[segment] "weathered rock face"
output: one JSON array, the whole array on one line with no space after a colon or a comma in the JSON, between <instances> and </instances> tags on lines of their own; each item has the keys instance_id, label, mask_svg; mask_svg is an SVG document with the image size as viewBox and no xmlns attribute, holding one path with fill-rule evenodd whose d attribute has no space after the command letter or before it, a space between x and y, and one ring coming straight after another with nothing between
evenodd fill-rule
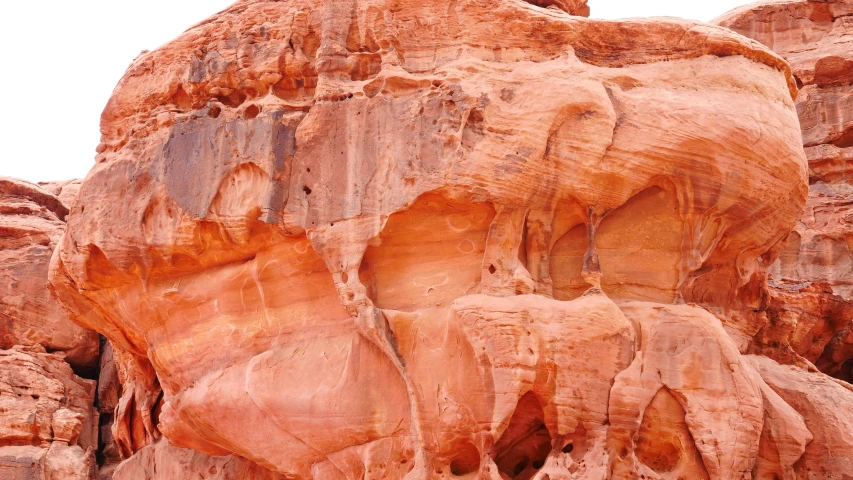
<instances>
[{"instance_id":1,"label":"weathered rock face","mask_svg":"<svg viewBox=\"0 0 853 480\"><path fill-rule=\"evenodd\" d=\"M805 435L807 445L806 452L793 470L796 475L781 478L830 478L853 471L853 458L846 454L839 455L835 452L847 452L853 448L853 438L850 434L853 429L853 389L848 385L832 379L818 372L807 372L792 366L782 366L765 357L757 356L749 356L749 360L757 369L770 387L789 405L802 414L807 430L788 430L782 434L786 441L797 441ZM755 478L773 478L769 476Z\"/></svg>"},{"instance_id":2,"label":"weathered rock face","mask_svg":"<svg viewBox=\"0 0 853 480\"><path fill-rule=\"evenodd\" d=\"M0 177L0 348L8 349L15 345L32 346L39 345L53 352L64 352L66 361L82 370L91 370L97 366L99 347L97 333L74 324L59 302L50 295L47 275L53 250L64 230L68 208L65 203L48 191L27 182Z\"/></svg>"},{"instance_id":3,"label":"weathered rock face","mask_svg":"<svg viewBox=\"0 0 853 480\"><path fill-rule=\"evenodd\" d=\"M64 230L68 207L58 195L65 192L64 200L73 201L73 188L66 190L64 185L40 187L23 181L0 178L0 479L91 480L95 476L99 417L95 407L95 381L79 378L74 371L90 374L97 369L99 342L97 333L74 324L60 304L49 292L47 275L53 250Z\"/></svg>"},{"instance_id":4,"label":"weathered rock face","mask_svg":"<svg viewBox=\"0 0 853 480\"><path fill-rule=\"evenodd\" d=\"M285 477L258 466L242 458L229 456L219 457L210 457L193 450L170 446L166 440L161 440L145 447L127 461L118 466L110 478L114 480L175 480L192 479L215 480L287 480Z\"/></svg>"},{"instance_id":5,"label":"weathered rock face","mask_svg":"<svg viewBox=\"0 0 853 480\"><path fill-rule=\"evenodd\" d=\"M0 350L0 478L51 480L92 480L96 471L95 452L97 445L98 416L94 408L95 382L77 377L61 355L46 353L43 348L17 346L10 350Z\"/></svg>"},{"instance_id":6,"label":"weathered rock face","mask_svg":"<svg viewBox=\"0 0 853 480\"><path fill-rule=\"evenodd\" d=\"M113 434L122 462L114 478L205 478L591 478L806 478L853 461L849 448L825 455L853 432L797 396L814 377L829 393L834 380L816 372L790 371L766 358L742 356L775 313L766 285L766 269L776 260L807 199L808 173L794 100L797 85L788 65L769 49L720 27L674 20L594 21L566 13L584 13L582 4L508 0L316 2L241 1L133 64L103 113L99 163L83 183L51 268L51 284L79 323L100 330L112 343L118 379Z\"/></svg>"},{"instance_id":7,"label":"weathered rock face","mask_svg":"<svg viewBox=\"0 0 853 480\"><path fill-rule=\"evenodd\" d=\"M810 175L810 193L803 215L788 239L778 262L771 269L771 304L770 323L757 338L760 351L792 362L801 356L827 373L853 382L853 323L853 196L853 169L847 164L853 157L853 0L818 1L796 0L751 5L731 12L715 21L766 45L789 60L801 91L797 103Z\"/></svg>"}]
</instances>

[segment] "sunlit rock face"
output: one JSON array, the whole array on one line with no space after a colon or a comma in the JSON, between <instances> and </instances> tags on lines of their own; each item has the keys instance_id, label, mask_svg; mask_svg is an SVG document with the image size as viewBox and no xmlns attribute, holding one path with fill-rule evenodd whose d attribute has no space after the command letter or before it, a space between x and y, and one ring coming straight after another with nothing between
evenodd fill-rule
<instances>
[{"instance_id":1,"label":"sunlit rock face","mask_svg":"<svg viewBox=\"0 0 853 480\"><path fill-rule=\"evenodd\" d=\"M796 227L787 240L777 263L770 269L772 292L770 323L757 338L766 353L788 358L804 357L826 373L849 381L853 381L853 256L851 252L853 240L853 171L848 164L853 156L853 0L809 1L799 0L750 5L730 12L715 21L766 45L789 60L801 91L796 104L802 127L803 142L809 165L810 189L806 207Z\"/></svg>"},{"instance_id":2,"label":"sunlit rock face","mask_svg":"<svg viewBox=\"0 0 853 480\"><path fill-rule=\"evenodd\" d=\"M158 461L221 467L213 457L232 456L246 475L282 475L292 478L707 478L794 477L800 465L822 465L821 449L810 448L826 415L811 415L763 381L761 369L784 368L761 356L762 368L742 354L769 319L765 269L775 261L806 200L808 174L794 99L796 83L787 64L765 47L720 27L676 20L592 21L568 2L529 3L519 0L308 2L241 1L156 51L137 58L103 113L99 163L84 182L50 272L53 288L79 321L110 338L123 387L113 432L124 462L115 478L154 477Z\"/></svg>"}]
</instances>

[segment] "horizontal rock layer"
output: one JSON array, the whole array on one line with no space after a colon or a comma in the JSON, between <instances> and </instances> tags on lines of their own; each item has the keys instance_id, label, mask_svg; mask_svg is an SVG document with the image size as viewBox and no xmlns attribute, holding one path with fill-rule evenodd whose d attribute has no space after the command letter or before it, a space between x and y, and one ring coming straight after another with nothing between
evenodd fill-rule
<instances>
[{"instance_id":1,"label":"horizontal rock layer","mask_svg":"<svg viewBox=\"0 0 853 480\"><path fill-rule=\"evenodd\" d=\"M95 407L96 381L82 378L76 374L92 376L97 369L99 350L98 333L73 324L68 313L49 291L47 274L54 249L65 228L65 220L75 196L74 183L36 185L18 180L0 177L0 479L93 480L97 468L95 452L98 448L99 415Z\"/></svg>"},{"instance_id":2,"label":"horizontal rock layer","mask_svg":"<svg viewBox=\"0 0 853 480\"><path fill-rule=\"evenodd\" d=\"M69 211L67 205L52 193L27 182L0 177L0 348L8 349L16 345L31 346L40 345L53 352L63 352L67 361L78 369L91 370L98 364L98 335L73 323L68 314L49 292L47 276L52 253L65 228L64 222Z\"/></svg>"}]
</instances>

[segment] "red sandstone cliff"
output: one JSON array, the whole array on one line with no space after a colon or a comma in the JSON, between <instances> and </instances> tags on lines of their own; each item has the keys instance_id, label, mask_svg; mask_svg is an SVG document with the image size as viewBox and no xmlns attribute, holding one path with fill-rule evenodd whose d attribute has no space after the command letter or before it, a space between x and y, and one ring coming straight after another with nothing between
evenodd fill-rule
<instances>
[{"instance_id":1,"label":"red sandstone cliff","mask_svg":"<svg viewBox=\"0 0 853 480\"><path fill-rule=\"evenodd\" d=\"M761 42L776 51L790 62L800 90L797 105L803 136L803 144L809 162L810 192L804 212L787 241L778 261L771 269L771 322L757 337L764 353L787 357L801 357L815 364L823 372L853 382L853 253L853 178L848 161L853 159L853 15L853 1L839 1L784 1L746 6L720 17L716 22Z\"/></svg>"},{"instance_id":2,"label":"red sandstone cliff","mask_svg":"<svg viewBox=\"0 0 853 480\"><path fill-rule=\"evenodd\" d=\"M85 375L98 363L97 339L91 331L72 327L44 286L46 265L78 187L80 191L50 265L50 287L76 322L110 339L101 356L97 406L110 428L101 430L103 478L133 480L334 478L643 479L831 478L853 472L853 388L848 384L853 347L846 163L850 122L850 2L778 2L741 8L717 20L724 27L667 19L608 22L588 20L586 1L243 1L134 62L104 111L98 164L81 185L14 186L0 221L47 225L0 237L10 278L0 313L11 312L3 338L7 365L65 382L64 410L39 402L35 434L0 450L0 473L55 468L48 479L91 478L97 421L93 382L76 378L63 358ZM40 376L30 374L10 390L40 393ZM34 250L39 260L8 268L23 256L16 249ZM57 325L34 322L35 301Z\"/></svg>"},{"instance_id":3,"label":"red sandstone cliff","mask_svg":"<svg viewBox=\"0 0 853 480\"><path fill-rule=\"evenodd\" d=\"M75 325L62 307L49 293L47 276L51 255L64 229L68 208L62 199L63 185L45 185L50 191L24 181L0 178L0 479L90 480L96 469L95 452L98 448L98 414L94 406L96 382L79 377L74 373L91 374L97 367L99 351L98 335L94 332ZM66 191L65 200L73 199L73 186Z\"/></svg>"}]
</instances>

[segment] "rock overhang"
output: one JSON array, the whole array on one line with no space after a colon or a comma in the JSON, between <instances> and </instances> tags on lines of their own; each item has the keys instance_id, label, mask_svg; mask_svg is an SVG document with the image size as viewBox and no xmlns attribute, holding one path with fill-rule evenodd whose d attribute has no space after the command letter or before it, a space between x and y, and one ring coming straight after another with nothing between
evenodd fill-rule
<instances>
[{"instance_id":1,"label":"rock overhang","mask_svg":"<svg viewBox=\"0 0 853 480\"><path fill-rule=\"evenodd\" d=\"M399 344L413 324L504 361L485 367L467 350L465 368L484 385L469 422L504 425L527 391L538 392L542 415L529 400L532 418L541 419L554 443L587 429L595 447L604 449L601 411L556 416L553 408L569 408L545 394L537 379L556 361L530 362L542 344L507 353L505 343L475 342L487 305L465 318L457 307L486 298L539 329L562 328L565 312L600 299L589 319L615 325L603 347L621 370L634 362L634 335L643 319L627 319L613 301L694 302L720 314L733 328L750 334L751 322L742 318L761 309L760 277L799 214L807 191L805 162L793 100L796 90L788 65L765 47L718 27L670 19L603 22L574 17L519 1L483 2L471 0L448 7L445 2L241 2L160 49L137 58L103 114L99 162L83 186L52 269L54 287L84 323L98 328L141 367L134 397L156 403L160 387L166 393L160 421L169 439L214 455L233 452L283 473L304 476L314 468L336 470L317 453L343 452L350 445L385 445L398 455L433 455L441 465L467 464L447 450L480 451L503 432L457 431L414 392L426 385L457 389L465 378L436 378ZM306 406L319 408L337 398L344 418L377 419L314 435L305 415L287 415ZM673 306L676 315L704 325L725 354L735 358L736 350L708 312ZM350 398L354 370L389 379L384 397ZM215 424L223 411L275 422L248 435L237 424ZM685 452L718 476L733 467L710 452ZM618 370L589 381L605 398ZM654 319L671 307L625 306ZM749 425L760 423L761 408L739 408ZM310 374L343 379L341 385L311 384ZM278 397L266 387L285 380L294 390ZM761 403L757 382L722 379L749 386L751 400ZM757 434L737 447L748 453L759 444ZM311 359L302 364L288 363L299 351ZM432 437L442 446L421 454ZM230 389L245 384L248 397ZM240 348L221 349L224 339ZM524 314L531 302L537 315Z\"/></svg>"}]
</instances>

